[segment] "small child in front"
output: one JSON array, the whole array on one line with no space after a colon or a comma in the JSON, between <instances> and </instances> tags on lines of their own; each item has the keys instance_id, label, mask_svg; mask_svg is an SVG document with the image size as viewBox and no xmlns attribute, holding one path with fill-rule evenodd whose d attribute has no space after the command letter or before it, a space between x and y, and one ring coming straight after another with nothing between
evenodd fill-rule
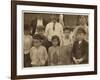
<instances>
[{"instance_id":1,"label":"small child in front","mask_svg":"<svg viewBox=\"0 0 100 80\"><path fill-rule=\"evenodd\" d=\"M41 36L37 34L36 33L33 37L33 46L30 51L31 64L33 67L36 66L44 66L46 62L48 57L46 48L43 46L42 45L41 40Z\"/></svg>"},{"instance_id":2,"label":"small child in front","mask_svg":"<svg viewBox=\"0 0 100 80\"><path fill-rule=\"evenodd\" d=\"M52 41L52 45L53 46L49 47L48 53L49 57L49 62L48 62L50 66L58 65L59 64L59 60L60 48L60 40L58 36L54 35L52 38L51 43Z\"/></svg>"}]
</instances>

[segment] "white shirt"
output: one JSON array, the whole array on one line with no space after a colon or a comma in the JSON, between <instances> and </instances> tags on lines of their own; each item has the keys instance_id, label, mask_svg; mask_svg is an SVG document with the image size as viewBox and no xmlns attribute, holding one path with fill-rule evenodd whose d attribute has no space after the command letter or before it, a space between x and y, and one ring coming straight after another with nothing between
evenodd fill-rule
<instances>
[{"instance_id":1,"label":"white shirt","mask_svg":"<svg viewBox=\"0 0 100 80\"><path fill-rule=\"evenodd\" d=\"M30 63L33 65L44 65L48 57L46 49L44 46L41 46L37 48L36 47L32 47L30 51L30 57L32 62Z\"/></svg>"},{"instance_id":2,"label":"white shirt","mask_svg":"<svg viewBox=\"0 0 100 80\"><path fill-rule=\"evenodd\" d=\"M37 26L43 26L43 20L41 19L37 19Z\"/></svg>"},{"instance_id":3,"label":"white shirt","mask_svg":"<svg viewBox=\"0 0 100 80\"><path fill-rule=\"evenodd\" d=\"M51 22L49 23L48 23L45 30L45 34L50 42L52 37L52 36L57 35L60 39L60 41L63 35L63 27L60 23L56 22L55 25L55 30L53 30L53 24L55 23Z\"/></svg>"},{"instance_id":4,"label":"white shirt","mask_svg":"<svg viewBox=\"0 0 100 80\"><path fill-rule=\"evenodd\" d=\"M83 43L81 42L83 41L79 41L79 44Z\"/></svg>"},{"instance_id":5,"label":"white shirt","mask_svg":"<svg viewBox=\"0 0 100 80\"><path fill-rule=\"evenodd\" d=\"M65 38L65 35L62 39L62 44L60 45L65 46L67 46L72 44L72 41L69 35L69 38Z\"/></svg>"}]
</instances>

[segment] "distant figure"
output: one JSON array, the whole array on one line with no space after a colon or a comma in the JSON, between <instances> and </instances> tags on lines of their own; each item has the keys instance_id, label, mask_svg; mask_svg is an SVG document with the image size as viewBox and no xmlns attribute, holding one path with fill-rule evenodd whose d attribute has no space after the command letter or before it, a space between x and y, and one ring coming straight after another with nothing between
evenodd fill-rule
<instances>
[{"instance_id":1,"label":"distant figure","mask_svg":"<svg viewBox=\"0 0 100 80\"><path fill-rule=\"evenodd\" d=\"M33 46L30 51L31 64L33 67L36 66L45 66L46 62L48 57L46 48L43 46L42 45L41 40L41 36L37 34L33 36Z\"/></svg>"},{"instance_id":2,"label":"distant figure","mask_svg":"<svg viewBox=\"0 0 100 80\"><path fill-rule=\"evenodd\" d=\"M76 64L87 64L88 62L88 43L85 39L86 32L85 31L83 28L79 28L77 31L77 38L73 45L72 54L73 63Z\"/></svg>"},{"instance_id":3,"label":"distant figure","mask_svg":"<svg viewBox=\"0 0 100 80\"><path fill-rule=\"evenodd\" d=\"M31 65L30 54L30 50L32 46L32 36L30 34L30 26L27 24L25 24L24 27L24 67L30 67Z\"/></svg>"},{"instance_id":4,"label":"distant figure","mask_svg":"<svg viewBox=\"0 0 100 80\"><path fill-rule=\"evenodd\" d=\"M65 27L64 22L63 18L64 19L63 17L65 16L62 14L60 14L59 17L59 24L60 22L63 27L64 29Z\"/></svg>"},{"instance_id":5,"label":"distant figure","mask_svg":"<svg viewBox=\"0 0 100 80\"><path fill-rule=\"evenodd\" d=\"M84 29L86 33L85 36L85 40L88 41L88 31L87 20L85 16L79 16L79 20L78 18L79 22L78 20L78 26L76 26L71 35L73 39L74 42L76 38L77 29L78 30L79 28L83 28Z\"/></svg>"},{"instance_id":6,"label":"distant figure","mask_svg":"<svg viewBox=\"0 0 100 80\"><path fill-rule=\"evenodd\" d=\"M43 19L42 15L37 15L36 18L31 21L31 26L30 24L31 28L31 32L32 36L37 32L37 28L38 26L42 26L46 27L43 25L46 25L46 21Z\"/></svg>"},{"instance_id":7,"label":"distant figure","mask_svg":"<svg viewBox=\"0 0 100 80\"><path fill-rule=\"evenodd\" d=\"M55 15L52 15L51 17L52 19L50 23L48 23L45 30L45 34L49 41L51 41L53 35L54 36L55 35L59 37L61 41L63 34L63 27L59 22L58 24L57 19Z\"/></svg>"}]
</instances>

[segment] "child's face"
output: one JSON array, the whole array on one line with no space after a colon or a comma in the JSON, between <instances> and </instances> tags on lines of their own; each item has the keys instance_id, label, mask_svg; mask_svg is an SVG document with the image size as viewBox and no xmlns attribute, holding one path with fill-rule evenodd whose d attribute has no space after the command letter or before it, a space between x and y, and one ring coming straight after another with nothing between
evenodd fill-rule
<instances>
[{"instance_id":1,"label":"child's face","mask_svg":"<svg viewBox=\"0 0 100 80\"><path fill-rule=\"evenodd\" d=\"M41 41L37 39L33 39L33 43L35 47L39 47L41 45Z\"/></svg>"},{"instance_id":2,"label":"child's face","mask_svg":"<svg viewBox=\"0 0 100 80\"><path fill-rule=\"evenodd\" d=\"M80 41L84 39L84 35L85 37L84 33L78 33L77 35L77 39Z\"/></svg>"},{"instance_id":3,"label":"child's face","mask_svg":"<svg viewBox=\"0 0 100 80\"><path fill-rule=\"evenodd\" d=\"M65 37L69 37L70 33L70 31L69 30L65 30L64 33Z\"/></svg>"},{"instance_id":4,"label":"child's face","mask_svg":"<svg viewBox=\"0 0 100 80\"><path fill-rule=\"evenodd\" d=\"M58 44L58 40L57 39L53 39L52 41L52 45L55 46L59 45Z\"/></svg>"}]
</instances>

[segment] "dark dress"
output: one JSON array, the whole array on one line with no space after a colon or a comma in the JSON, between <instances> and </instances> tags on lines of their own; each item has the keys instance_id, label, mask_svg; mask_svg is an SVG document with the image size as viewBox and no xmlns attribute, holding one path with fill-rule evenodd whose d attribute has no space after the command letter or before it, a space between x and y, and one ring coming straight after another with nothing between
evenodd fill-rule
<instances>
[{"instance_id":1,"label":"dark dress","mask_svg":"<svg viewBox=\"0 0 100 80\"><path fill-rule=\"evenodd\" d=\"M79 41L75 41L73 45L72 53L72 57L75 57L77 59L83 58L83 61L79 64L87 64L88 62L88 42L84 40L79 44Z\"/></svg>"},{"instance_id":2,"label":"dark dress","mask_svg":"<svg viewBox=\"0 0 100 80\"><path fill-rule=\"evenodd\" d=\"M26 54L24 54L24 67L31 67L31 64L30 53Z\"/></svg>"}]
</instances>

